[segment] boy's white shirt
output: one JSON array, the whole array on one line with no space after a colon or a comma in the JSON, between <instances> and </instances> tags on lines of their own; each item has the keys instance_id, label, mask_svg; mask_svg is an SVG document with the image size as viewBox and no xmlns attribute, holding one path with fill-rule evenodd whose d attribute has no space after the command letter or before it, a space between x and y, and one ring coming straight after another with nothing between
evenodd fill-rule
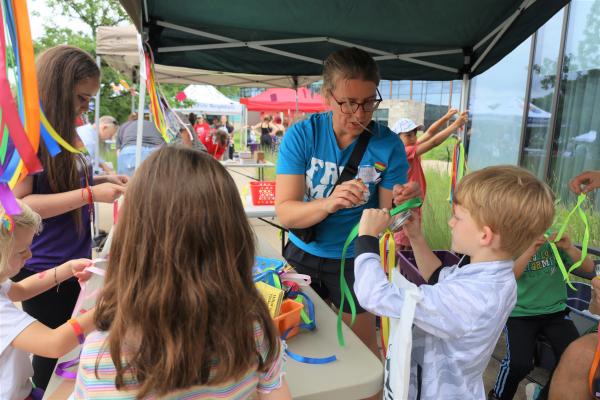
<instances>
[{"instance_id":1,"label":"boy's white shirt","mask_svg":"<svg viewBox=\"0 0 600 400\"><path fill-rule=\"evenodd\" d=\"M415 306L409 399L415 399L417 395L417 364L422 367L421 386L421 399L486 399L483 383L483 373L506 321L516 302L516 283L511 260L470 264L459 268L455 266L443 268L440 272L437 285L420 285L421 299ZM379 255L374 253L361 253L355 259L355 279L354 288L357 299L362 307L377 315L397 318L401 315L405 294L402 290L390 283L382 269Z\"/></svg>"},{"instance_id":2,"label":"boy's white shirt","mask_svg":"<svg viewBox=\"0 0 600 400\"><path fill-rule=\"evenodd\" d=\"M13 284L9 279L0 284L0 399L15 400L21 400L26 398L30 393L32 389L30 378L33 374L33 370L28 353L15 348L11 345L12 341L28 326L36 320L25 312L16 307L14 303L8 298L8 292Z\"/></svg>"}]
</instances>

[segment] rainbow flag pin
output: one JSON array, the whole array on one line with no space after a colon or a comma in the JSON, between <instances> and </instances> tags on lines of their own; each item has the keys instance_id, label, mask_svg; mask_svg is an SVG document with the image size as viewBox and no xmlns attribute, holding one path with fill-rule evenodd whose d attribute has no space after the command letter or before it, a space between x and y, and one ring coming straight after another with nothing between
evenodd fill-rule
<instances>
[{"instance_id":1,"label":"rainbow flag pin","mask_svg":"<svg viewBox=\"0 0 600 400\"><path fill-rule=\"evenodd\" d=\"M378 171L383 172L387 167L386 165L380 162L376 162L374 165L374 166Z\"/></svg>"}]
</instances>

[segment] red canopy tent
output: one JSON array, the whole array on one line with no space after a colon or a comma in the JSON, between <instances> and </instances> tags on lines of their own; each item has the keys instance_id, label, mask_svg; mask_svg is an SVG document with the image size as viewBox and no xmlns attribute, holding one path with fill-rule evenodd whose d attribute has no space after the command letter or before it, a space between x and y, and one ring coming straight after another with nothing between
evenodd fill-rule
<instances>
[{"instance_id":1,"label":"red canopy tent","mask_svg":"<svg viewBox=\"0 0 600 400\"><path fill-rule=\"evenodd\" d=\"M241 98L240 103L245 104L249 111L272 112L286 112L288 113L296 111L303 112L318 112L327 110L328 106L324 104L321 96L313 93L305 87L301 87L296 90L283 88L275 88L269 89L251 98Z\"/></svg>"}]
</instances>

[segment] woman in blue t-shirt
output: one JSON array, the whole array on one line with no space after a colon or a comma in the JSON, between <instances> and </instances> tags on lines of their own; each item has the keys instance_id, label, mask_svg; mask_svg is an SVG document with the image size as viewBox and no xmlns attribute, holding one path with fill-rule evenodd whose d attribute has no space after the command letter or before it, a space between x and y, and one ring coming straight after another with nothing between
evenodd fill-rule
<instances>
[{"instance_id":1,"label":"woman in blue t-shirt","mask_svg":"<svg viewBox=\"0 0 600 400\"><path fill-rule=\"evenodd\" d=\"M312 286L320 296L340 308L340 260L344 242L353 226L358 223L364 208L391 208L394 203L400 203L419 194L418 184L406 184L408 166L403 145L387 127L372 122L372 117L381 100L377 87L380 79L377 65L367 53L357 48L345 48L330 55L324 63L322 94L332 111L313 115L308 119L291 126L286 132L279 151L276 182L276 213L282 224L292 229L284 254L285 259L300 272L312 276ZM368 125L372 135L359 165L369 179L352 179L335 186L336 182L354 149L358 138ZM375 331L375 317L356 305L358 314L352 330L379 356ZM353 296L354 273L353 269L354 245L349 248L344 273ZM313 226L314 238L308 238L296 230ZM349 324L350 316L347 301L344 307L344 321Z\"/></svg>"},{"instance_id":2,"label":"woman in blue t-shirt","mask_svg":"<svg viewBox=\"0 0 600 400\"><path fill-rule=\"evenodd\" d=\"M124 192L127 178L115 175L106 175L93 179L91 163L81 154L75 154L64 150L52 158L42 140L38 154L44 170L41 174L28 176L14 188L14 194L42 216L43 230L39 235L35 236L31 245L32 256L14 280L21 280L36 273L50 269L72 259L91 257L91 240L90 219L93 202L111 203ZM49 122L64 140L76 148L82 147L76 132L76 118L88 110L90 100L100 88L100 72L93 58L84 51L75 47L62 45L47 50L36 59L36 68L41 106ZM70 317L79 293L79 286L75 278L61 283L57 290L50 290L22 303L23 310L50 328L55 328L66 322ZM45 389L57 360L34 356L33 361L34 373L33 380L36 386Z\"/></svg>"}]
</instances>

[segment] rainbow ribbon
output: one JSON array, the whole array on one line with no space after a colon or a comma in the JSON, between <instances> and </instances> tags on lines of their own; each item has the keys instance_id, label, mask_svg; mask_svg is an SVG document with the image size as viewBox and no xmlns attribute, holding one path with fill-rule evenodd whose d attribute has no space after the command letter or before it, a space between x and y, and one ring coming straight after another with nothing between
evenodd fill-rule
<instances>
[{"instance_id":1,"label":"rainbow ribbon","mask_svg":"<svg viewBox=\"0 0 600 400\"><path fill-rule=\"evenodd\" d=\"M341 298L337 321L337 334L339 346L345 346L345 342L342 329L342 319L344 306L346 298L351 311L351 325L354 324L356 316L356 306L352 295L347 283L345 276L345 266L346 254L349 246L358 235L359 224L356 224L350 232L345 242L343 247L340 265L340 278ZM423 201L419 198L413 198L397 206L390 211L390 216L394 216L404 211L411 209L420 207Z\"/></svg>"},{"instance_id":2,"label":"rainbow ribbon","mask_svg":"<svg viewBox=\"0 0 600 400\"><path fill-rule=\"evenodd\" d=\"M394 237L393 233L388 230L381 238L379 244L379 248L382 266L390 282L392 278L392 271L395 267L396 263L396 251ZM387 352L389 335L389 317L380 317L381 323L380 335L381 337L383 353L385 358Z\"/></svg>"},{"instance_id":3,"label":"rainbow ribbon","mask_svg":"<svg viewBox=\"0 0 600 400\"><path fill-rule=\"evenodd\" d=\"M456 142L454 148L452 159L450 182L450 185L448 201L452 203L456 187L464 175L466 167L465 162L465 151L463 142L458 138L456 138Z\"/></svg>"},{"instance_id":4,"label":"rainbow ribbon","mask_svg":"<svg viewBox=\"0 0 600 400\"><path fill-rule=\"evenodd\" d=\"M549 242L549 244L555 257L560 270L567 285L574 290L577 290L572 284L570 280L569 274L576 269L579 268L587 256L590 232L589 234L589 223L587 217L581 208L582 203L586 200L587 197L585 193L581 193L577 198L577 202L573 209L568 214L558 231L556 236L553 241ZM567 270L558 251L556 243L560 241L565 232L571 217L576 212L576 210L585 227L580 259L576 262Z\"/></svg>"},{"instance_id":5,"label":"rainbow ribbon","mask_svg":"<svg viewBox=\"0 0 600 400\"><path fill-rule=\"evenodd\" d=\"M153 57L150 56L151 52L149 49L145 52L146 66L146 73L147 77L146 84L148 93L150 100L150 109L152 113L154 124L155 122L156 127L161 134L166 143L171 142L167 134L167 128L164 115L165 114L158 94L157 85L155 79Z\"/></svg>"}]
</instances>

